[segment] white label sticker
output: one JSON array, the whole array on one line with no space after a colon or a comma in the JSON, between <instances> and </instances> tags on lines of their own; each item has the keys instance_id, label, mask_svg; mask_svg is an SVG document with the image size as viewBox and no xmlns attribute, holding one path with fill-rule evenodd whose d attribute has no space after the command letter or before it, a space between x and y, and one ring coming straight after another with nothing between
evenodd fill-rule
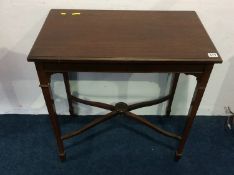
<instances>
[{"instance_id":1,"label":"white label sticker","mask_svg":"<svg viewBox=\"0 0 234 175\"><path fill-rule=\"evenodd\" d=\"M218 57L218 54L216 53L208 53L208 57Z\"/></svg>"}]
</instances>

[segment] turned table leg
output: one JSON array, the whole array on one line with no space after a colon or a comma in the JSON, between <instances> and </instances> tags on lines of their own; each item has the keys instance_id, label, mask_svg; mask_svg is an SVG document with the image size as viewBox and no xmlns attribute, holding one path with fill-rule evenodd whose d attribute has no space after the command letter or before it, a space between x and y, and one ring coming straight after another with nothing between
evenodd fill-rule
<instances>
[{"instance_id":1,"label":"turned table leg","mask_svg":"<svg viewBox=\"0 0 234 175\"><path fill-rule=\"evenodd\" d=\"M169 93L170 97L170 98L167 105L166 110L166 116L169 116L170 115L172 103L174 98L175 92L177 85L180 73L174 73L173 76L170 89Z\"/></svg>"},{"instance_id":2,"label":"turned table leg","mask_svg":"<svg viewBox=\"0 0 234 175\"><path fill-rule=\"evenodd\" d=\"M176 160L180 159L182 156L183 150L187 139L191 128L195 117L204 93L205 91L206 86L210 76L211 70L212 72L213 65L207 65L203 73L196 75L197 77L197 83L193 97L188 114L188 117L183 131L182 138L179 143L178 150L177 148L176 155Z\"/></svg>"},{"instance_id":3,"label":"turned table leg","mask_svg":"<svg viewBox=\"0 0 234 175\"><path fill-rule=\"evenodd\" d=\"M59 154L60 159L63 160L65 159L65 155L63 141L61 138L61 132L57 117L54 103L51 90L50 84L50 80L51 74L44 71L42 65L40 64L36 64L37 71L40 83L40 86L42 90L47 108L48 110L49 116L54 133L56 138Z\"/></svg>"},{"instance_id":4,"label":"turned table leg","mask_svg":"<svg viewBox=\"0 0 234 175\"><path fill-rule=\"evenodd\" d=\"M66 91L67 95L68 102L69 106L69 109L70 115L74 115L73 105L72 101L72 97L70 88L69 79L69 73L68 72L64 72L63 75L65 86Z\"/></svg>"}]
</instances>

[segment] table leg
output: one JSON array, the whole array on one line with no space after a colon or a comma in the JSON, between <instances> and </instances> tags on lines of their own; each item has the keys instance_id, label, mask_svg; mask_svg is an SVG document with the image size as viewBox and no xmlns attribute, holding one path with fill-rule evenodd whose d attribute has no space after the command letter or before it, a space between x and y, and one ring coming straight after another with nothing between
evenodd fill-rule
<instances>
[{"instance_id":1,"label":"table leg","mask_svg":"<svg viewBox=\"0 0 234 175\"><path fill-rule=\"evenodd\" d=\"M65 159L65 155L63 142L61 138L61 133L59 123L57 119L57 117L53 99L51 90L50 85L50 77L51 77L49 73L45 72L40 64L36 64L37 71L40 83L40 86L42 90L46 104L48 110L49 116L54 133L56 138L59 154L61 160L63 160Z\"/></svg>"},{"instance_id":2,"label":"table leg","mask_svg":"<svg viewBox=\"0 0 234 175\"><path fill-rule=\"evenodd\" d=\"M69 80L69 76L68 72L64 72L63 75L65 86L66 91L67 95L68 102L69 106L69 109L70 115L74 115L73 105L72 101L72 97L70 87Z\"/></svg>"},{"instance_id":3,"label":"table leg","mask_svg":"<svg viewBox=\"0 0 234 175\"><path fill-rule=\"evenodd\" d=\"M175 93L175 92L177 85L180 73L175 73L173 76L170 89L169 94L171 96L168 102L166 109L166 116L169 116L171 112L171 108Z\"/></svg>"},{"instance_id":4,"label":"table leg","mask_svg":"<svg viewBox=\"0 0 234 175\"><path fill-rule=\"evenodd\" d=\"M197 83L193 97L188 114L188 117L183 131L182 138L179 143L178 150L177 148L176 155L176 160L180 159L182 156L183 150L187 139L191 128L195 117L201 101L203 95L211 72L213 67L213 65L207 65L204 72L202 74L198 75L197 76Z\"/></svg>"}]
</instances>

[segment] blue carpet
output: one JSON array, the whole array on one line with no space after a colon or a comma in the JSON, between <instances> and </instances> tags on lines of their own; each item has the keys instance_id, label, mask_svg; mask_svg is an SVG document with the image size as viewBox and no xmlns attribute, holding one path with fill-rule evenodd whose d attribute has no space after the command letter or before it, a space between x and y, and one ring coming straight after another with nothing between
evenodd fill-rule
<instances>
[{"instance_id":1,"label":"blue carpet","mask_svg":"<svg viewBox=\"0 0 234 175\"><path fill-rule=\"evenodd\" d=\"M56 146L49 120L46 115L32 116L34 115L1 115L0 118L0 175L21 175L31 174L35 175L39 174L48 175L59 174L100 175L148 175L165 174L196 175L200 174L211 175L234 175L234 134L231 132L226 132L224 128L226 117L216 117L200 116L196 118L193 128L185 148L184 154L182 158L179 162L174 162L174 152L177 146L177 141L163 136L144 126L134 121L124 117L118 117L101 124L85 133L77 137L65 141L67 160L61 163L58 157ZM181 117L166 118L147 116L146 118L151 121L168 130L180 133L184 124L185 118ZM70 118L66 116L59 117L63 133L79 128L92 119L92 117L82 117Z\"/></svg>"}]
</instances>

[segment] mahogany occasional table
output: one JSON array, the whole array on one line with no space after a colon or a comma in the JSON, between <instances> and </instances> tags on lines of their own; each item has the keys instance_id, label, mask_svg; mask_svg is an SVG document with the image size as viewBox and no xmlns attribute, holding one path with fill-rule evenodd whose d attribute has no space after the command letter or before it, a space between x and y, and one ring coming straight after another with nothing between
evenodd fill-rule
<instances>
[{"instance_id":1,"label":"mahogany occasional table","mask_svg":"<svg viewBox=\"0 0 234 175\"><path fill-rule=\"evenodd\" d=\"M57 142L59 154L61 160L65 159L65 155L63 141L79 134L121 113L128 117L144 124L156 131L164 135L178 140L179 144L176 153L176 160L181 157L187 139L212 70L214 64L223 62L221 58L204 28L197 15L194 11L128 11L94 10L76 10L54 9L50 12L28 56L28 60L35 63L40 83L45 100L51 122ZM169 94L164 97L154 100L128 105L122 101L114 105L84 100L71 95L68 72L130 72L135 73L170 72L174 75L172 80ZM133 110L139 108L158 104L167 100L168 103L166 111L166 115L170 115L171 107L176 87L180 73L196 76L197 82L196 87L188 114L187 120L182 134L178 135L167 131L154 125L142 117L131 112ZM68 100L70 114L73 115L73 110L72 103L76 102L110 110L108 114L98 117L80 129L61 136L60 126L58 122L53 99L50 86L50 79L51 75L57 73L63 73Z\"/></svg>"}]
</instances>

